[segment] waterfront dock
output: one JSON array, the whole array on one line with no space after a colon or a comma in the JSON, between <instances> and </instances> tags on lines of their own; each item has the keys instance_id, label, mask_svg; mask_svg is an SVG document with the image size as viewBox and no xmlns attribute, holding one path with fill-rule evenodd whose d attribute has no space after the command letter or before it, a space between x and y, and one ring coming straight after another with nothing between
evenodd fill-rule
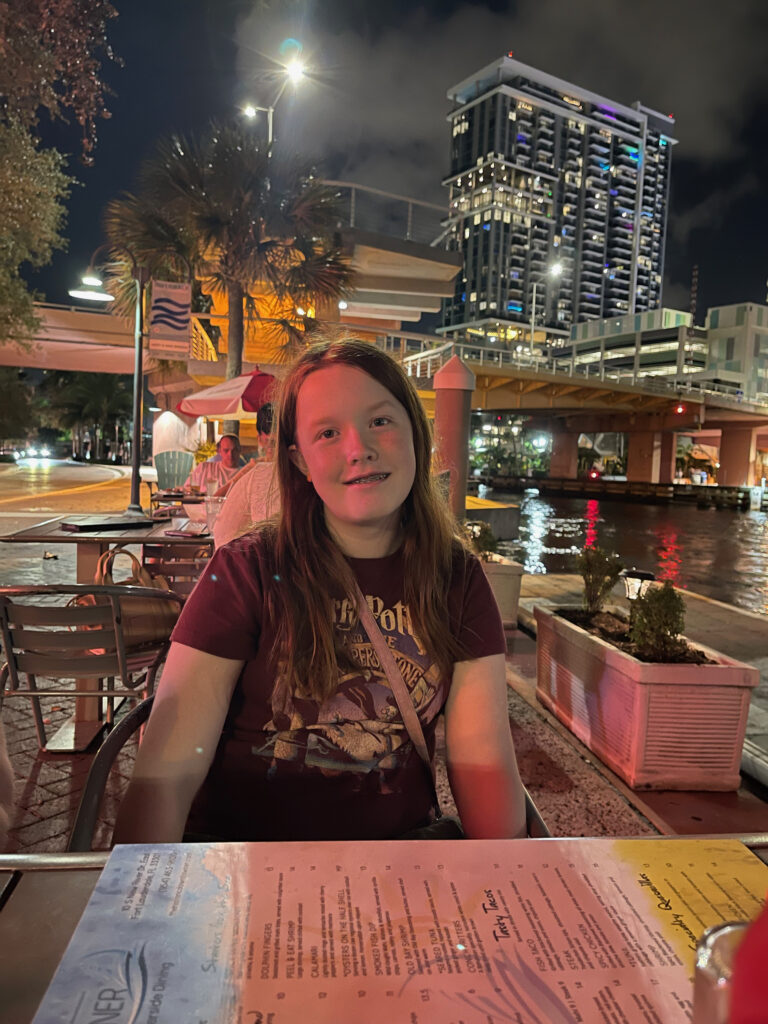
<instances>
[{"instance_id":1,"label":"waterfront dock","mask_svg":"<svg viewBox=\"0 0 768 1024\"><path fill-rule=\"evenodd\" d=\"M599 477L595 479L538 478L497 476L484 476L470 480L470 487L475 488L479 483L491 488L491 493L521 493L529 488L536 488L542 495L578 498L598 498L654 504L684 503L703 508L725 508L744 511L768 511L768 487L726 486L713 483L692 483L686 480L664 484Z\"/></svg>"}]
</instances>

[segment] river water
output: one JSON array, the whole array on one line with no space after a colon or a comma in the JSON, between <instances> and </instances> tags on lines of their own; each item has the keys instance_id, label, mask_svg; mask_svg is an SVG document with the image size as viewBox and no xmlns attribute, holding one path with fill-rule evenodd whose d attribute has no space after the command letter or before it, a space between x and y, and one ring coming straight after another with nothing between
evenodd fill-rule
<instances>
[{"instance_id":1,"label":"river water","mask_svg":"<svg viewBox=\"0 0 768 1024\"><path fill-rule=\"evenodd\" d=\"M652 571L659 580L669 579L678 587L756 612L768 613L768 529L766 513L698 508L695 504L647 505L618 501L540 496L537 490L528 490L522 495L491 493L493 500L510 500L522 505L518 539L500 544L499 550L520 562L528 573L575 572L574 559L587 542L618 554L626 566Z\"/></svg>"}]
</instances>

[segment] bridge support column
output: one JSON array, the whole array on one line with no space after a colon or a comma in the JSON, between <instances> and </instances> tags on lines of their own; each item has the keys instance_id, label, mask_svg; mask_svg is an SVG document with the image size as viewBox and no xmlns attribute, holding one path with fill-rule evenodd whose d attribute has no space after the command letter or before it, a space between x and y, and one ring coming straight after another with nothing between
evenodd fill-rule
<instances>
[{"instance_id":1,"label":"bridge support column","mask_svg":"<svg viewBox=\"0 0 768 1024\"><path fill-rule=\"evenodd\" d=\"M552 450L550 462L549 476L554 479L576 479L578 472L578 434L562 429L553 429L552 436Z\"/></svg>"},{"instance_id":2,"label":"bridge support column","mask_svg":"<svg viewBox=\"0 0 768 1024\"><path fill-rule=\"evenodd\" d=\"M627 471L627 481L634 482L659 483L662 448L662 434L654 431L633 431L628 436Z\"/></svg>"},{"instance_id":3,"label":"bridge support column","mask_svg":"<svg viewBox=\"0 0 768 1024\"><path fill-rule=\"evenodd\" d=\"M755 482L756 445L758 429L740 426L722 428L719 455L720 466L717 477L717 484L731 486L753 486Z\"/></svg>"},{"instance_id":4,"label":"bridge support column","mask_svg":"<svg viewBox=\"0 0 768 1024\"><path fill-rule=\"evenodd\" d=\"M658 483L667 484L674 482L675 477L677 442L677 435L673 432L664 432L661 436L661 441L659 475Z\"/></svg>"},{"instance_id":5,"label":"bridge support column","mask_svg":"<svg viewBox=\"0 0 768 1024\"><path fill-rule=\"evenodd\" d=\"M475 386L475 375L457 356L453 356L434 376L435 404L435 421L434 425L439 469L450 471L450 504L455 517L464 519L465 513L469 457L470 418L472 393Z\"/></svg>"}]
</instances>

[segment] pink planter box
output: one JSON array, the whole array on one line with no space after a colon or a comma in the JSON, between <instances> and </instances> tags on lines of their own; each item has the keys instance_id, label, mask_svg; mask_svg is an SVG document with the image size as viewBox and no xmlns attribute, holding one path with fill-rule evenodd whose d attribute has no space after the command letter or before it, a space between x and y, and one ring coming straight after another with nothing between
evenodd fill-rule
<instances>
[{"instance_id":1,"label":"pink planter box","mask_svg":"<svg viewBox=\"0 0 768 1024\"><path fill-rule=\"evenodd\" d=\"M537 698L592 751L633 788L724 791L737 789L751 690L759 682L759 670L696 644L719 664L697 665L641 662L545 609L534 607L537 628Z\"/></svg>"}]
</instances>

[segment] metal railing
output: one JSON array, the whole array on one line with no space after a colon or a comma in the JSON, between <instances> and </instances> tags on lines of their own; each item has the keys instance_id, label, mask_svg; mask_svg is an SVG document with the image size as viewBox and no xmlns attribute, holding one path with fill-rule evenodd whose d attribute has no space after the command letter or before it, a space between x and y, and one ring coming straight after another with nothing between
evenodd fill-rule
<instances>
[{"instance_id":1,"label":"metal railing","mask_svg":"<svg viewBox=\"0 0 768 1024\"><path fill-rule=\"evenodd\" d=\"M704 397L709 395L732 404L764 413L768 407L768 393L758 393L754 396L745 396L742 390L734 386L703 381L693 381L683 377L662 378L633 371L609 371L601 363L557 365L557 360L542 356L517 353L503 348L493 348L469 342L445 341L437 336L403 333L385 335L379 343L388 351L399 354L408 375L421 379L431 378L453 355L457 355L466 362L497 369L526 370L548 377L583 379L585 383L598 382L623 385L671 397ZM419 351L408 353L408 349L415 344L422 345Z\"/></svg>"},{"instance_id":2,"label":"metal railing","mask_svg":"<svg viewBox=\"0 0 768 1024\"><path fill-rule=\"evenodd\" d=\"M440 205L349 182L324 179L323 184L338 191L345 215L340 225L431 245L437 245L445 231L441 221L447 216L446 208Z\"/></svg>"},{"instance_id":3,"label":"metal railing","mask_svg":"<svg viewBox=\"0 0 768 1024\"><path fill-rule=\"evenodd\" d=\"M210 337L198 318L193 313L192 320L190 346L190 354L191 358L202 361L217 361L219 357L217 350Z\"/></svg>"}]
</instances>

